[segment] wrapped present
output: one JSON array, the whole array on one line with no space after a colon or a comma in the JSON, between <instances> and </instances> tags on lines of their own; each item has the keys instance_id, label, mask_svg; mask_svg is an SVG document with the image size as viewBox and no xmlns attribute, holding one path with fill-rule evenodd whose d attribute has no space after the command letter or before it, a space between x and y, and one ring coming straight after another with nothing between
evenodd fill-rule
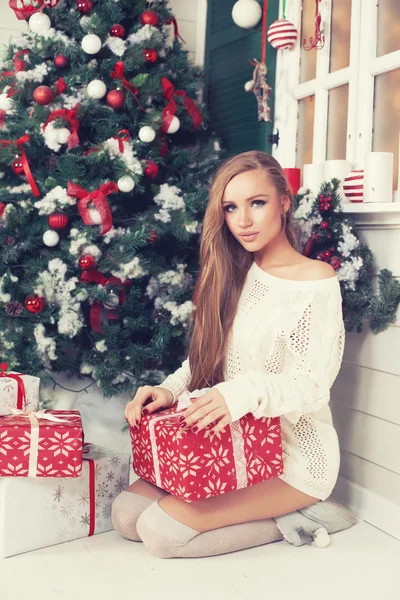
<instances>
[{"instance_id":1,"label":"wrapped present","mask_svg":"<svg viewBox=\"0 0 400 600\"><path fill-rule=\"evenodd\" d=\"M36 411L38 408L40 379L32 376L13 372L7 372L7 363L0 363L0 416L11 414L11 409L16 408L20 410L29 410Z\"/></svg>"},{"instance_id":2,"label":"wrapped present","mask_svg":"<svg viewBox=\"0 0 400 600\"><path fill-rule=\"evenodd\" d=\"M6 557L112 530L111 513L111 506L114 499L119 493L128 487L130 456L121 454L90 444L84 444L82 473L80 479L48 479L0 478L0 557Z\"/></svg>"},{"instance_id":3,"label":"wrapped present","mask_svg":"<svg viewBox=\"0 0 400 600\"><path fill-rule=\"evenodd\" d=\"M0 477L61 477L65 478L74 477L80 477L82 468L82 457L83 435L81 417L78 411L49 410L34 412L29 412L12 409L13 415L0 417Z\"/></svg>"},{"instance_id":4,"label":"wrapped present","mask_svg":"<svg viewBox=\"0 0 400 600\"><path fill-rule=\"evenodd\" d=\"M257 419L250 413L225 427L223 431L216 434L211 433L214 422L197 433L181 430L179 419L188 406L188 398L201 396L204 390L197 390L192 393L186 392L180 397L178 403L169 409L142 416L140 427L136 433L130 426L133 458L133 469L137 475L187 502L191 502L250 486L282 474L283 469L280 418L265 418Z\"/></svg>"}]
</instances>

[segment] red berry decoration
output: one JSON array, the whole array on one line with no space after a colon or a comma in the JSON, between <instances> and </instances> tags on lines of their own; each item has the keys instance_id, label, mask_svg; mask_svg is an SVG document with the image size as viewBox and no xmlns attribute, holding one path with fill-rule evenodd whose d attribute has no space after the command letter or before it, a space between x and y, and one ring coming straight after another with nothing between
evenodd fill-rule
<instances>
[{"instance_id":1,"label":"red berry decoration","mask_svg":"<svg viewBox=\"0 0 400 600\"><path fill-rule=\"evenodd\" d=\"M44 85L40 85L42 86L39 86L35 89L33 94L33 98L37 104L42 105L46 105L52 102L54 97L54 94L50 87Z\"/></svg>"},{"instance_id":2,"label":"red berry decoration","mask_svg":"<svg viewBox=\"0 0 400 600\"><path fill-rule=\"evenodd\" d=\"M156 50L151 48L145 48L143 51L143 55L147 63L152 63L156 62L157 58L158 58L158 54Z\"/></svg>"},{"instance_id":3,"label":"red berry decoration","mask_svg":"<svg viewBox=\"0 0 400 600\"><path fill-rule=\"evenodd\" d=\"M62 55L57 55L54 59L54 64L57 68L61 69L66 68L69 64L69 60L66 56Z\"/></svg>"},{"instance_id":4,"label":"red berry decoration","mask_svg":"<svg viewBox=\"0 0 400 600\"><path fill-rule=\"evenodd\" d=\"M140 20L142 25L151 25L155 27L159 24L159 17L157 13L151 10L146 10L146 11L142 13Z\"/></svg>"},{"instance_id":5,"label":"red berry decoration","mask_svg":"<svg viewBox=\"0 0 400 600\"><path fill-rule=\"evenodd\" d=\"M152 179L156 178L159 172L159 168L157 164L153 161L149 160L146 161L146 166L144 170L144 175L150 179Z\"/></svg>"},{"instance_id":6,"label":"red berry decoration","mask_svg":"<svg viewBox=\"0 0 400 600\"><path fill-rule=\"evenodd\" d=\"M323 253L318 253L316 257L317 260L323 261L324 259Z\"/></svg>"},{"instance_id":7,"label":"red berry decoration","mask_svg":"<svg viewBox=\"0 0 400 600\"><path fill-rule=\"evenodd\" d=\"M49 216L48 222L50 226L51 227L56 230L59 230L64 228L68 225L69 221L69 217L65 214L61 213L53 213L53 214Z\"/></svg>"},{"instance_id":8,"label":"red berry decoration","mask_svg":"<svg viewBox=\"0 0 400 600\"><path fill-rule=\"evenodd\" d=\"M324 258L330 259L331 257L331 252L328 250L324 252L323 253Z\"/></svg>"},{"instance_id":9,"label":"red berry decoration","mask_svg":"<svg viewBox=\"0 0 400 600\"><path fill-rule=\"evenodd\" d=\"M125 94L122 90L114 89L116 90L112 90L107 94L106 99L107 104L114 109L122 109L125 103Z\"/></svg>"},{"instance_id":10,"label":"red berry decoration","mask_svg":"<svg viewBox=\"0 0 400 600\"><path fill-rule=\"evenodd\" d=\"M158 239L158 235L156 231L154 230L152 230L149 235L147 239L148 244L149 243L153 243L157 241Z\"/></svg>"},{"instance_id":11,"label":"red berry decoration","mask_svg":"<svg viewBox=\"0 0 400 600\"><path fill-rule=\"evenodd\" d=\"M123 38L125 34L125 29L122 25L118 24L114 24L110 29L110 35L114 37Z\"/></svg>"},{"instance_id":12,"label":"red berry decoration","mask_svg":"<svg viewBox=\"0 0 400 600\"><path fill-rule=\"evenodd\" d=\"M313 233L312 235L312 239L317 241L318 239L319 241L319 234L317 233Z\"/></svg>"},{"instance_id":13,"label":"red berry decoration","mask_svg":"<svg viewBox=\"0 0 400 600\"><path fill-rule=\"evenodd\" d=\"M34 294L31 294L26 297L25 302L25 307L28 311L29 312L33 314L38 314L42 312L45 306L45 299L39 296Z\"/></svg>"},{"instance_id":14,"label":"red berry decoration","mask_svg":"<svg viewBox=\"0 0 400 600\"><path fill-rule=\"evenodd\" d=\"M15 174L19 175L23 175L24 173L24 171L22 159L23 158L19 157L15 159L14 160L12 164L12 168Z\"/></svg>"},{"instance_id":15,"label":"red berry decoration","mask_svg":"<svg viewBox=\"0 0 400 600\"><path fill-rule=\"evenodd\" d=\"M323 221L322 223L321 221L320 228L324 230L328 229L329 225L330 224L326 221Z\"/></svg>"},{"instance_id":16,"label":"red berry decoration","mask_svg":"<svg viewBox=\"0 0 400 600\"><path fill-rule=\"evenodd\" d=\"M92 10L93 8L93 4L92 0L77 0L76 7L79 12L84 15L85 15L89 14Z\"/></svg>"},{"instance_id":17,"label":"red berry decoration","mask_svg":"<svg viewBox=\"0 0 400 600\"><path fill-rule=\"evenodd\" d=\"M79 267L84 271L88 271L94 268L96 263L95 264L95 260L93 256L89 254L85 254L80 257L79 262Z\"/></svg>"},{"instance_id":18,"label":"red berry decoration","mask_svg":"<svg viewBox=\"0 0 400 600\"><path fill-rule=\"evenodd\" d=\"M337 257L332 257L330 263L334 270L336 270L341 266L341 262L339 258Z\"/></svg>"}]
</instances>

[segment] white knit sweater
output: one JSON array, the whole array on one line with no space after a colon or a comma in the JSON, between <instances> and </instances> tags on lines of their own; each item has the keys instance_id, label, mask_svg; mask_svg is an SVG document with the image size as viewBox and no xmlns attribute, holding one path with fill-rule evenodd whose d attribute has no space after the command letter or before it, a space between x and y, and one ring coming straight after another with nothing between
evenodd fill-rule
<instances>
[{"instance_id":1,"label":"white knit sweater","mask_svg":"<svg viewBox=\"0 0 400 600\"><path fill-rule=\"evenodd\" d=\"M330 389L339 371L344 350L345 332L342 314L342 299L339 281L337 276L321 280L301 281L284 279L265 272L254 261L245 280L229 341L224 381L214 386L224 397L234 421L251 412L256 418L281 416L284 471L280 478L292 486L314 497L324 500L329 496L337 480L340 460L339 446L329 407ZM180 368L159 385L169 389L176 399L186 389L190 379L189 359L185 359Z\"/></svg>"}]
</instances>

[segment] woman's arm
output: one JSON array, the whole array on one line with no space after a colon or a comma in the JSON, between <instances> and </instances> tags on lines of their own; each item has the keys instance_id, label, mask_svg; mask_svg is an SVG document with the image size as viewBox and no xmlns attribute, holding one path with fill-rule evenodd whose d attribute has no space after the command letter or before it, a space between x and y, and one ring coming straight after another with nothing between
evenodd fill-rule
<instances>
[{"instance_id":1,"label":"woman's arm","mask_svg":"<svg viewBox=\"0 0 400 600\"><path fill-rule=\"evenodd\" d=\"M286 333L286 350L283 371L279 374L264 373L254 370L234 376L231 380L220 383L215 386L222 394L229 409L233 422L250 412L257 418L285 415L292 423L296 424L301 415L317 411L330 401L330 389L339 371L344 351L345 332L342 314L342 301L339 282L337 288L329 291L316 290L295 327Z\"/></svg>"},{"instance_id":2,"label":"woman's arm","mask_svg":"<svg viewBox=\"0 0 400 600\"><path fill-rule=\"evenodd\" d=\"M191 377L191 373L189 363L189 357L183 361L181 366L174 373L169 375L163 382L154 387L162 387L170 391L173 395L173 403L175 403L180 394L186 389Z\"/></svg>"}]
</instances>

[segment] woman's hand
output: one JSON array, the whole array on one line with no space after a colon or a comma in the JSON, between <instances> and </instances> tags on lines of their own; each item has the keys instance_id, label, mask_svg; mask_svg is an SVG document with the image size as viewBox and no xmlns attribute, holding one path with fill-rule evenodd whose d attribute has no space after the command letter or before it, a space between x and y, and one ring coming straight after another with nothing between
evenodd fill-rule
<instances>
[{"instance_id":1,"label":"woman's hand","mask_svg":"<svg viewBox=\"0 0 400 600\"><path fill-rule=\"evenodd\" d=\"M208 393L198 398L192 399L193 405L183 412L184 422L182 419L181 427L192 427L193 432L198 432L211 423L218 420L218 423L210 430L215 434L223 430L226 425L232 422L232 418L222 393L216 389L211 389Z\"/></svg>"},{"instance_id":2,"label":"woman's hand","mask_svg":"<svg viewBox=\"0 0 400 600\"><path fill-rule=\"evenodd\" d=\"M141 416L155 411L161 408L169 408L173 402L173 396L171 392L165 388L145 385L147 386L139 387L133 400L128 403L125 408L125 417L130 425L137 428L140 423ZM143 410L143 406L148 399L150 399L150 401Z\"/></svg>"}]
</instances>

